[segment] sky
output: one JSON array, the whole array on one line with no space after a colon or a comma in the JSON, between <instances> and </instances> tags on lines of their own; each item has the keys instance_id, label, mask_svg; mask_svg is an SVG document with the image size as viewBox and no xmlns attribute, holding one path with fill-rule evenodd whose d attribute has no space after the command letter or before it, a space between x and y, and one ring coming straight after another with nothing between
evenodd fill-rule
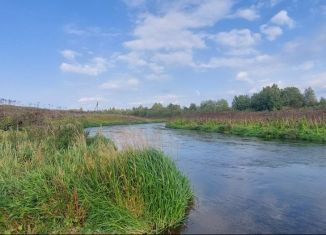
<instances>
[{"instance_id":1,"label":"sky","mask_svg":"<svg viewBox=\"0 0 326 235\"><path fill-rule=\"evenodd\" d=\"M100 110L111 107L128 108L141 105L150 107L155 101L165 105L172 103L187 105L209 99L215 100L224 98L231 102L234 95L255 93L263 87L275 83L280 87L295 86L303 90L311 85L318 97L326 97L326 0L170 0L46 0L0 0L0 98L17 100L21 105L36 105L53 108L75 108L94 109L98 101Z\"/></svg>"}]
</instances>

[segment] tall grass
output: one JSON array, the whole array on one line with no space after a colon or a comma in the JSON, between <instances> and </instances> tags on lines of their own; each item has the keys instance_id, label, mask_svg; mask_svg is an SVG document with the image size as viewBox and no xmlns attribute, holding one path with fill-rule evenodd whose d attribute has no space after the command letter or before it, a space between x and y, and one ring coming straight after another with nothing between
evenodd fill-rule
<instances>
[{"instance_id":1,"label":"tall grass","mask_svg":"<svg viewBox=\"0 0 326 235\"><path fill-rule=\"evenodd\" d=\"M182 129L199 130L204 131L238 135L240 136L257 137L265 139L298 140L325 143L326 141L326 119L322 117L319 117L315 119L301 118L293 119L295 118L272 118L263 120L251 119L228 118L228 117L223 118L219 117L220 118L192 118L176 119L167 123L166 126L170 128Z\"/></svg>"},{"instance_id":2,"label":"tall grass","mask_svg":"<svg viewBox=\"0 0 326 235\"><path fill-rule=\"evenodd\" d=\"M81 127L75 124L64 125L44 128L40 130L33 128L21 130L0 131L0 232L15 233L159 233L169 227L173 227L181 223L184 218L188 204L192 197L192 193L187 179L177 169L172 160L159 151L151 148L143 149L127 149L123 151L118 151L112 142L102 136L97 136L90 138L85 136Z\"/></svg>"}]
</instances>

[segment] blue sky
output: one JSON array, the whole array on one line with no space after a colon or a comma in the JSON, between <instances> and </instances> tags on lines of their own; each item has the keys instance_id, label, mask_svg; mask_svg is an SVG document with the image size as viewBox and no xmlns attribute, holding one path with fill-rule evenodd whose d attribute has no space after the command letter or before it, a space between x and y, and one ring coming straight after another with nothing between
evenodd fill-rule
<instances>
[{"instance_id":1,"label":"blue sky","mask_svg":"<svg viewBox=\"0 0 326 235\"><path fill-rule=\"evenodd\" d=\"M319 97L326 96L326 0L256 0L252 1L222 0L177 0L173 1L161 0L83 0L55 1L33 0L26 1L16 0L2 0L0 10L0 97L14 99L26 105L39 103L43 107L56 107L93 109L98 100L100 108L117 107L123 108L141 105L149 106L156 102L167 104L171 102L187 105L192 102L198 103L203 100L226 98L229 102L235 94L252 94L264 86L276 83L281 87L296 86L302 90L309 86L313 87Z\"/></svg>"}]
</instances>

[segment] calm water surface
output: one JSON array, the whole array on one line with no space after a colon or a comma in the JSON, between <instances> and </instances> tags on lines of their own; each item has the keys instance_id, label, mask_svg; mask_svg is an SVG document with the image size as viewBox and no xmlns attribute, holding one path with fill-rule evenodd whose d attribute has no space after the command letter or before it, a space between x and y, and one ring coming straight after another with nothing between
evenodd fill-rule
<instances>
[{"instance_id":1,"label":"calm water surface","mask_svg":"<svg viewBox=\"0 0 326 235\"><path fill-rule=\"evenodd\" d=\"M326 233L326 146L314 144L270 142L254 139L248 139L211 133L196 132L196 131L166 129L163 124L145 124L143 125L121 126L98 128L89 128L92 135L99 131L114 140L120 147L132 139L136 142L147 143L161 148L175 160L180 170L190 178L196 199L194 207L190 212L184 226L180 229L180 233Z\"/></svg>"}]
</instances>

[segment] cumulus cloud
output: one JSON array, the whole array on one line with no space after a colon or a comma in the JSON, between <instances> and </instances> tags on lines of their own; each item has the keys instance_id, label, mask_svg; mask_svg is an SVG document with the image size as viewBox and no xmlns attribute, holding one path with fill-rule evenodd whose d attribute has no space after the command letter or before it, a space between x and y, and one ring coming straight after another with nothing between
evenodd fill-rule
<instances>
[{"instance_id":1,"label":"cumulus cloud","mask_svg":"<svg viewBox=\"0 0 326 235\"><path fill-rule=\"evenodd\" d=\"M228 32L221 32L219 33L214 37L217 42L223 45L229 46L232 47L249 47L253 46L259 42L261 38L259 33L254 33L252 32L248 29L234 29Z\"/></svg>"},{"instance_id":2,"label":"cumulus cloud","mask_svg":"<svg viewBox=\"0 0 326 235\"><path fill-rule=\"evenodd\" d=\"M157 62L162 63L163 63L166 65L179 65L194 66L193 58L192 55L191 51L173 51L175 52L161 53L156 53L153 57L152 59Z\"/></svg>"},{"instance_id":3,"label":"cumulus cloud","mask_svg":"<svg viewBox=\"0 0 326 235\"><path fill-rule=\"evenodd\" d=\"M73 60L77 57L75 56L81 55L77 52L72 50L66 49L67 50L63 50L62 49L61 54L65 59L69 60Z\"/></svg>"},{"instance_id":4,"label":"cumulus cloud","mask_svg":"<svg viewBox=\"0 0 326 235\"><path fill-rule=\"evenodd\" d=\"M286 25L290 28L293 28L295 24L294 20L289 17L287 11L283 10L282 10L276 14L276 15L272 17L271 22L273 23L281 26Z\"/></svg>"},{"instance_id":5,"label":"cumulus cloud","mask_svg":"<svg viewBox=\"0 0 326 235\"><path fill-rule=\"evenodd\" d=\"M236 17L245 19L251 21L253 21L259 18L260 16L257 11L258 10L253 7L250 8L240 9L237 10L235 14L231 16L231 18L235 18Z\"/></svg>"},{"instance_id":6,"label":"cumulus cloud","mask_svg":"<svg viewBox=\"0 0 326 235\"><path fill-rule=\"evenodd\" d=\"M61 63L60 68L61 71L69 73L74 73L87 75L94 76L100 75L106 71L109 65L108 60L102 57L96 57L91 59L88 63L83 64L79 63L76 61L65 62ZM71 54L70 57L71 59Z\"/></svg>"},{"instance_id":7,"label":"cumulus cloud","mask_svg":"<svg viewBox=\"0 0 326 235\"><path fill-rule=\"evenodd\" d=\"M212 0L207 0L205 1L198 2L193 11L172 10L165 14L166 15L159 16L148 14L143 15L143 18L134 30L134 35L136 39L125 42L124 45L128 48L134 50L159 50L163 49L168 50L178 50L200 48L205 47L205 42L200 35L192 30L207 26L211 26L219 20L226 16L231 7L231 2L223 0L218 1Z\"/></svg>"},{"instance_id":8,"label":"cumulus cloud","mask_svg":"<svg viewBox=\"0 0 326 235\"><path fill-rule=\"evenodd\" d=\"M241 81L249 82L251 83L252 81L249 77L248 73L244 71L240 71L242 72L237 73L236 78L236 80Z\"/></svg>"},{"instance_id":9,"label":"cumulus cloud","mask_svg":"<svg viewBox=\"0 0 326 235\"><path fill-rule=\"evenodd\" d=\"M283 30L278 26L270 26L265 24L260 27L261 32L266 35L267 39L271 41L275 40L276 38L283 34Z\"/></svg>"},{"instance_id":10,"label":"cumulus cloud","mask_svg":"<svg viewBox=\"0 0 326 235\"><path fill-rule=\"evenodd\" d=\"M209 27L228 15L233 2L226 0L217 1L213 0L194 1L186 0L173 4L169 4L174 6L157 15L150 13L142 14L139 18L133 33L134 39L127 41L123 44L130 52L116 57L117 61L124 61L135 66L147 68L157 77L164 73L162 66L183 65L194 66L192 55L193 49L199 49L206 48L206 37L201 33L196 31L204 27ZM187 5L192 7L186 8Z\"/></svg>"},{"instance_id":11,"label":"cumulus cloud","mask_svg":"<svg viewBox=\"0 0 326 235\"><path fill-rule=\"evenodd\" d=\"M133 90L137 90L139 85L139 80L133 77L129 76L122 76L121 78L114 80L109 81L100 85L100 88L114 91L124 91Z\"/></svg>"}]
</instances>

